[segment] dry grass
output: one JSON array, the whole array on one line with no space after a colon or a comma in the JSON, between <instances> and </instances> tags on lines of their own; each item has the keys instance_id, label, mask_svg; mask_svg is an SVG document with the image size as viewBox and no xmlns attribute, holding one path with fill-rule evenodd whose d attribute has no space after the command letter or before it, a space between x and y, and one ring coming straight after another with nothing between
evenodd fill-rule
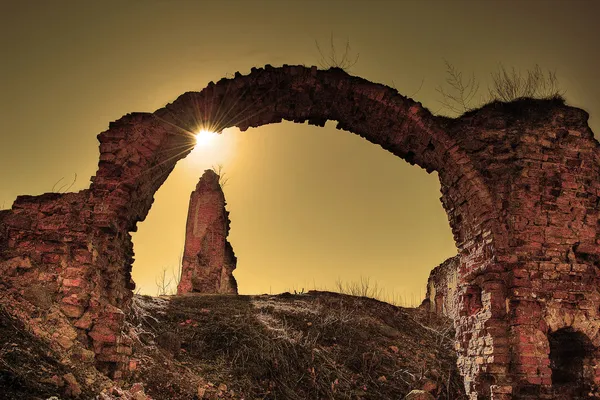
<instances>
[{"instance_id":1,"label":"dry grass","mask_svg":"<svg viewBox=\"0 0 600 400\"><path fill-rule=\"evenodd\" d=\"M127 314L126 332L134 341L133 359L138 360L138 367L123 385L127 387L134 382L143 382L146 392L156 399L222 398L227 399L376 399L401 398L410 391L433 383L435 397L441 399L463 399L461 380L456 369L450 321L411 309L404 309L371 299L328 292L310 292L300 295L253 296L207 295L174 296L167 299L135 295ZM63 356L56 354L0 309L0 391L6 399L45 398L55 395L65 400L64 387L57 387L50 378L54 375L61 376L70 371L76 375L84 391L84 398L92 398L100 391L82 383L97 371L90 364L62 365Z\"/></svg>"},{"instance_id":2,"label":"dry grass","mask_svg":"<svg viewBox=\"0 0 600 400\"><path fill-rule=\"evenodd\" d=\"M447 76L446 83L449 89L439 86L435 89L442 97L440 101L442 107L456 114L460 114L481 108L486 104L497 102L509 103L524 99L563 100L564 91L560 90L557 76L555 71L549 71L545 73L537 63L533 68L523 72L519 71L514 67L508 71L501 63L497 72L491 72L491 83L486 94L481 97L479 103L474 102L475 97L479 90L479 84L473 73L468 80L463 79L463 73L445 59Z\"/></svg>"},{"instance_id":3,"label":"dry grass","mask_svg":"<svg viewBox=\"0 0 600 400\"><path fill-rule=\"evenodd\" d=\"M217 393L219 386L228 388L220 394L226 398L298 399L366 399L401 398L412 389L418 389L430 381L436 384L436 396L441 399L461 399L462 383L456 371L451 326L446 319L433 319L417 310L406 310L375 300L327 292L310 292L300 295L252 296L201 295L172 297L160 315L148 309L138 315L150 314L153 318L143 318L142 328L159 336L177 338L180 343L161 343L149 340L137 343L134 356L144 360L135 379L144 381L149 394L157 398L192 399L198 388L208 396ZM152 303L145 299L139 306Z\"/></svg>"},{"instance_id":4,"label":"dry grass","mask_svg":"<svg viewBox=\"0 0 600 400\"><path fill-rule=\"evenodd\" d=\"M565 93L559 90L559 86L555 71L548 71L547 77L537 63L532 70L527 70L525 75L513 68L508 72L501 63L500 70L492 74L493 84L488 90L492 100L497 100L505 102L510 102L522 98L552 99L560 97Z\"/></svg>"},{"instance_id":5,"label":"dry grass","mask_svg":"<svg viewBox=\"0 0 600 400\"><path fill-rule=\"evenodd\" d=\"M331 291L352 296L363 297L381 301L399 307L416 307L420 305L423 299L422 295L416 295L412 293L409 295L401 295L393 291L386 290L379 285L377 281L372 281L370 277L365 277L361 276L358 281L344 281L340 279L336 280L334 287L331 289L324 286L318 286L313 282L312 291ZM300 294L305 294L305 288L298 290L295 288L287 290L291 293Z\"/></svg>"}]
</instances>

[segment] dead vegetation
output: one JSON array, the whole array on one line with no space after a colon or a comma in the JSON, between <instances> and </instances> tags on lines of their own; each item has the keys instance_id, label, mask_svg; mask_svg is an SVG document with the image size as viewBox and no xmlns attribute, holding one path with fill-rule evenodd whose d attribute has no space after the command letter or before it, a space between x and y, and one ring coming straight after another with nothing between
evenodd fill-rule
<instances>
[{"instance_id":1,"label":"dead vegetation","mask_svg":"<svg viewBox=\"0 0 600 400\"><path fill-rule=\"evenodd\" d=\"M392 291L387 291L375 281L371 281L370 277L365 277L361 276L358 281L343 281L339 278L335 284L335 292L352 296L364 297L376 300L400 307L417 307L422 300L422 296L416 297L413 292L410 296L402 296Z\"/></svg>"},{"instance_id":2,"label":"dead vegetation","mask_svg":"<svg viewBox=\"0 0 600 400\"><path fill-rule=\"evenodd\" d=\"M131 380L144 382L146 392L154 398L169 399L215 398L258 399L364 399L401 398L411 390L425 388L440 399L461 399L462 383L455 366L456 361L453 346L453 334L450 322L415 309L404 309L374 300L327 292L310 292L301 295L253 296L206 295L174 296L168 301L138 296L134 303L137 310L130 314L130 333L137 338L133 357L139 359L139 366Z\"/></svg>"},{"instance_id":3,"label":"dead vegetation","mask_svg":"<svg viewBox=\"0 0 600 400\"><path fill-rule=\"evenodd\" d=\"M472 109L471 105L474 97L477 93L479 89L479 83L476 81L474 72L468 81L464 82L462 73L446 60L444 60L446 65L446 74L447 72L446 84L450 87L449 91L442 86L437 86L436 91L442 95L442 99L440 102L444 107L455 113L462 113Z\"/></svg>"},{"instance_id":4,"label":"dead vegetation","mask_svg":"<svg viewBox=\"0 0 600 400\"><path fill-rule=\"evenodd\" d=\"M183 249L182 253L179 258L177 266L163 267L161 271L155 278L156 296L162 296L173 295L177 293L177 290L182 277ZM170 277L168 275L169 268L171 270ZM139 294L139 288L136 294Z\"/></svg>"},{"instance_id":5,"label":"dead vegetation","mask_svg":"<svg viewBox=\"0 0 600 400\"><path fill-rule=\"evenodd\" d=\"M37 396L37 398L45 398L55 394L55 386L50 382L44 382L51 376L44 376L43 371L51 369L65 374L67 370L58 363L52 353L46 353L36 339L26 333L23 326L13 319L2 309L0 313L0 336L1 340L0 357L0 390L7 399L14 399L23 398L27 395ZM34 363L34 359L38 369L30 368Z\"/></svg>"},{"instance_id":6,"label":"dead vegetation","mask_svg":"<svg viewBox=\"0 0 600 400\"><path fill-rule=\"evenodd\" d=\"M494 102L503 102L507 103L527 99L556 100L563 100L564 91L560 90L556 72L548 70L546 74L537 63L532 69L522 72L513 67L509 71L500 63L498 71L491 73L491 84L488 88L487 93L482 96L479 103L475 103L474 100L480 86L473 73L469 79L465 80L462 73L449 62L444 60L446 67L446 79L447 89L440 85L435 89L442 97L440 101L442 107L455 114L460 114L477 109Z\"/></svg>"},{"instance_id":7,"label":"dead vegetation","mask_svg":"<svg viewBox=\"0 0 600 400\"><path fill-rule=\"evenodd\" d=\"M160 274L155 278L155 283L157 290L156 295L161 296L174 294L173 287L174 287L173 282L173 277L169 278L167 275L167 268L163 267Z\"/></svg>"},{"instance_id":8,"label":"dead vegetation","mask_svg":"<svg viewBox=\"0 0 600 400\"><path fill-rule=\"evenodd\" d=\"M224 172L224 168L222 164L218 164L216 165L211 166L211 170L217 175L218 175L218 182L221 188L223 189L226 185L230 177L226 177L226 173Z\"/></svg>"},{"instance_id":9,"label":"dead vegetation","mask_svg":"<svg viewBox=\"0 0 600 400\"><path fill-rule=\"evenodd\" d=\"M329 53L325 54L321 47L316 39L315 44L320 56L318 63L322 69L339 68L347 72L358 62L359 56L358 52L354 58L351 54L351 49L349 39L346 40L343 52L339 52L336 48L334 41L334 35L331 33Z\"/></svg>"},{"instance_id":10,"label":"dead vegetation","mask_svg":"<svg viewBox=\"0 0 600 400\"><path fill-rule=\"evenodd\" d=\"M552 99L559 98L565 93L559 89L558 80L556 76L556 72L548 70L547 77L537 63L532 70L527 70L525 75L518 71L514 67L508 72L502 64L500 64L500 70L491 74L493 83L489 89L489 93L492 99L507 102L522 98Z\"/></svg>"},{"instance_id":11,"label":"dead vegetation","mask_svg":"<svg viewBox=\"0 0 600 400\"><path fill-rule=\"evenodd\" d=\"M60 399L73 398L94 398L102 389L108 380L97 371L84 363L75 361L67 357L65 353L51 348L48 344L27 330L22 321L9 314L1 303L0 306L0 397L4 400L45 400L53 396Z\"/></svg>"},{"instance_id":12,"label":"dead vegetation","mask_svg":"<svg viewBox=\"0 0 600 400\"><path fill-rule=\"evenodd\" d=\"M137 366L125 381L119 383L121 388L132 388L142 382L145 393L155 399L374 399L400 399L413 389L425 389L439 399L464 399L461 379L456 368L452 326L449 321L416 309L404 309L371 299L328 292L310 292L297 295L290 294L251 296L217 295L194 295L153 297L135 295L129 307L123 333L134 340L133 364ZM120 388L105 389L114 384L98 373L91 363L74 363L29 332L15 319L0 309L0 391L5 399L47 399L53 395L61 399L98 397L103 399L128 398ZM70 379L81 393L71 392Z\"/></svg>"},{"instance_id":13,"label":"dead vegetation","mask_svg":"<svg viewBox=\"0 0 600 400\"><path fill-rule=\"evenodd\" d=\"M52 187L50 191L50 192L59 193L63 194L68 192L73 186L76 182L77 178L77 174L75 172L73 180L70 184L68 183L64 183L60 186L57 189L57 187L64 179L64 177L61 177Z\"/></svg>"}]
</instances>

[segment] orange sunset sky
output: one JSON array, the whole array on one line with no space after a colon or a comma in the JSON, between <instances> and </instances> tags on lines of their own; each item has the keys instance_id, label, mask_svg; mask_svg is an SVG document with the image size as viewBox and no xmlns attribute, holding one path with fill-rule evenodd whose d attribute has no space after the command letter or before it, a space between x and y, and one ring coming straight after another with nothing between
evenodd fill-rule
<instances>
[{"instance_id":1,"label":"orange sunset sky","mask_svg":"<svg viewBox=\"0 0 600 400\"><path fill-rule=\"evenodd\" d=\"M97 134L107 129L109 122L133 111L153 112L186 91L201 90L209 83L239 71L246 75L253 66L292 64L318 65L320 57L314 41L328 54L331 34L340 52L349 38L353 55L359 54L358 62L349 72L375 82L392 85L436 113L455 116L441 106L437 87L446 83L444 58L468 76L474 73L484 94L499 63L524 70L538 65L555 71L568 104L588 110L592 131L600 134L600 1L316 1L64 1L3 1L0 24L2 46L0 106L0 208L9 208L17 195L49 192L57 181L70 182L78 174L72 192L87 188L99 160ZM204 169L222 163L228 181L224 189L232 222L229 239L238 258L235 276L242 294L334 287L338 279L349 283L367 277L385 290L387 296L415 303L422 299L429 270L457 252L441 202L437 174L428 174L357 136L336 130L331 122L324 128L283 122L242 132L230 129L180 162L156 196L152 211L133 236L136 256L132 275L142 293L156 294L155 279L162 269L176 270L182 250L189 197Z\"/></svg>"}]
</instances>

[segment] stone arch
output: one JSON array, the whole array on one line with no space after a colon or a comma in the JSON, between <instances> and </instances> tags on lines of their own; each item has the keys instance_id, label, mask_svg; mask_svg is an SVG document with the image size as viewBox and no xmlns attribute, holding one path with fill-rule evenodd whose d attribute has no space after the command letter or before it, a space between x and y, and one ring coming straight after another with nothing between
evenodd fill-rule
<instances>
[{"instance_id":1,"label":"stone arch","mask_svg":"<svg viewBox=\"0 0 600 400\"><path fill-rule=\"evenodd\" d=\"M600 396L600 327L599 316L581 309L573 309L562 307L558 304L553 304L547 310L544 319L547 325L548 357L551 374L551 392L555 397L587 398L589 392L593 392L596 396ZM564 375L565 370L572 370L570 374Z\"/></svg>"},{"instance_id":2,"label":"stone arch","mask_svg":"<svg viewBox=\"0 0 600 400\"><path fill-rule=\"evenodd\" d=\"M597 350L587 335L570 327L567 327L548 333L549 349L549 366L551 370L551 379L554 395L560 394L565 398L587 398L589 393L592 388L595 372L594 355Z\"/></svg>"},{"instance_id":3,"label":"stone arch","mask_svg":"<svg viewBox=\"0 0 600 400\"><path fill-rule=\"evenodd\" d=\"M516 394L559 399L567 398L572 399L595 398L600 395L599 387L600 379L600 338L599 329L600 325L594 315L590 315L584 310L573 309L556 304L551 304L545 311L542 324L543 328L534 330L528 335L528 339L520 351L525 353L518 355L530 359L529 365L534 377L518 384Z\"/></svg>"},{"instance_id":4,"label":"stone arch","mask_svg":"<svg viewBox=\"0 0 600 400\"><path fill-rule=\"evenodd\" d=\"M585 310L579 309L571 309L559 306L561 304L552 304L546 311L544 320L547 325L549 333L555 332L566 329L574 332L578 332L584 335L589 339L591 344L597 348L600 348L600 325L598 322L598 316L592 315Z\"/></svg>"},{"instance_id":5,"label":"stone arch","mask_svg":"<svg viewBox=\"0 0 600 400\"><path fill-rule=\"evenodd\" d=\"M435 117L418 103L385 86L350 76L338 68L325 71L300 66L266 67L208 85L203 91L185 93L172 103L152 113L127 114L98 136L100 143L100 166L90 188L76 193L19 196L10 210L0 212L0 287L8 286L13 293L20 293L33 281L44 292L76 331L77 341L94 350L98 368L117 377L126 370L131 344L121 330L134 285L130 275L133 258L133 246L130 234L149 212L156 191L180 159L190 152L193 144L191 133L204 125L218 131L234 125L241 130L286 120L323 126L327 120L335 120L339 129L353 132L401 158L430 172L438 171L443 203L460 253L437 270L438 278L430 286L434 311L436 296L442 312L454 319L459 366L470 399L484 398L505 399L529 398L550 387L548 333L568 327L587 336L596 348L600 345L600 208L600 146L587 124L588 114L559 100L522 99L511 103L495 102L455 119ZM596 371L594 389L600 397L600 354L593 355Z\"/></svg>"},{"instance_id":6,"label":"stone arch","mask_svg":"<svg viewBox=\"0 0 600 400\"><path fill-rule=\"evenodd\" d=\"M453 190L445 198L445 207L455 209L460 203L469 202L471 207L466 207L450 223L459 249L475 235L465 227L478 226L493 219L494 212L493 201L481 177L457 142L448 135L432 114L418 103L401 95L394 89L351 76L338 68L325 71L299 66L285 66L279 69L267 66L263 69L253 69L249 75L243 76L237 72L234 79L223 79L216 83L211 83L202 91L185 93L172 103L150 114L142 113L129 114L110 125L109 129L98 136L100 143L100 158L99 167L90 189L99 206L95 217L99 222L113 216L128 230L135 230L135 224L144 219L150 209L155 191L160 187L178 160L184 158L193 147L193 139L190 134L205 125L216 131L235 126L241 130L286 120L323 126L328 119L338 121L337 128L350 131L376 144L411 163L418 165L429 172L438 171L443 188Z\"/></svg>"},{"instance_id":7,"label":"stone arch","mask_svg":"<svg viewBox=\"0 0 600 400\"><path fill-rule=\"evenodd\" d=\"M505 227L499 222L498 205L473 161L448 127L446 119L435 117L419 103L399 94L396 90L349 75L341 69L333 68L325 71L299 66L267 67L254 69L246 76L236 73L234 78L211 83L200 92L187 92L167 106L152 113L129 114L110 124L109 129L99 135L100 153L99 167L89 191L93 211L91 217L101 243L94 247L119 249L124 258L114 257L121 263L100 278L103 282L98 297L109 300L110 306L121 308L128 304L133 284L130 273L133 259L133 246L129 232L135 231L137 222L144 220L151 207L154 195L178 161L190 152L194 144L192 134L202 128L218 131L234 126L242 130L285 120L322 126L329 120L337 120L337 128L355 133L399 157L430 172L437 171L441 185L442 205L446 210L459 254L458 287L463 286L489 269L501 271L498 247L507 242ZM457 339L464 345L458 350L469 381L483 368L472 355L473 347L482 340L492 343L490 336L503 336L507 328L500 315L491 315L488 309L504 295L497 280L474 283L483 289L487 309L458 322ZM91 329L94 342L101 342L105 337ZM491 357L492 363L507 363L505 359ZM103 320L115 320L114 313L110 312ZM473 330L479 333L480 337L472 337Z\"/></svg>"}]
</instances>

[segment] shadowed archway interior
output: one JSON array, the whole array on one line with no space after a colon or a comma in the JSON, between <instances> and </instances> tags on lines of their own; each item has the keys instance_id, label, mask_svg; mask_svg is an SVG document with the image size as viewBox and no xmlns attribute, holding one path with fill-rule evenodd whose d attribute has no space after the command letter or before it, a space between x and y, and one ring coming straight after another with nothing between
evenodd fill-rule
<instances>
[{"instance_id":1,"label":"shadowed archway interior","mask_svg":"<svg viewBox=\"0 0 600 400\"><path fill-rule=\"evenodd\" d=\"M550 347L550 367L552 371L552 382L556 392L561 394L566 398L586 398L591 389L594 374L593 367L591 362L594 354L594 347L589 338L585 335L570 328L563 328L548 335Z\"/></svg>"}]
</instances>

